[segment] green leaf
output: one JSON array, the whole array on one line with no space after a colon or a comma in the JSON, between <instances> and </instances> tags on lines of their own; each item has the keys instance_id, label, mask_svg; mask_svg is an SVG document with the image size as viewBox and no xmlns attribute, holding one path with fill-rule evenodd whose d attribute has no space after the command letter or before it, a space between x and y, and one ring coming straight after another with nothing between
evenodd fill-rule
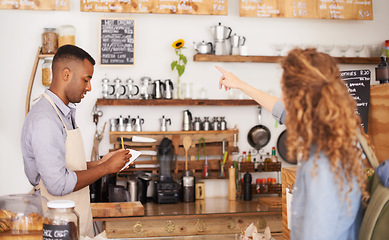
<instances>
[{"instance_id":1,"label":"green leaf","mask_svg":"<svg viewBox=\"0 0 389 240\"><path fill-rule=\"evenodd\" d=\"M181 59L186 66L187 60L187 58L183 55L181 53L180 57L180 61Z\"/></svg>"},{"instance_id":2,"label":"green leaf","mask_svg":"<svg viewBox=\"0 0 389 240\"><path fill-rule=\"evenodd\" d=\"M171 67L172 71L173 71L177 64L177 61L173 61L171 64Z\"/></svg>"},{"instance_id":3,"label":"green leaf","mask_svg":"<svg viewBox=\"0 0 389 240\"><path fill-rule=\"evenodd\" d=\"M185 70L185 66L183 65L176 65L176 68L178 72L178 75L181 76L183 74Z\"/></svg>"}]
</instances>

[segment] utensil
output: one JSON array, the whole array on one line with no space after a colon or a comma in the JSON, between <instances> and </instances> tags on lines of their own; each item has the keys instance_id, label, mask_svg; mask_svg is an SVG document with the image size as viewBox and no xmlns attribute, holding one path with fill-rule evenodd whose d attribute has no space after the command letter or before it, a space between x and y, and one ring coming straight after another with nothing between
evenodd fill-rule
<instances>
[{"instance_id":1,"label":"utensil","mask_svg":"<svg viewBox=\"0 0 389 240\"><path fill-rule=\"evenodd\" d=\"M189 150L192 143L192 141L190 137L188 136L184 136L183 141L183 145L185 152L185 171L188 171L188 150Z\"/></svg>"},{"instance_id":2,"label":"utensil","mask_svg":"<svg viewBox=\"0 0 389 240\"><path fill-rule=\"evenodd\" d=\"M194 44L194 49L200 54L211 54L213 51L213 46L211 42L207 42L203 41L202 42L195 44L197 43L193 42Z\"/></svg>"},{"instance_id":3,"label":"utensil","mask_svg":"<svg viewBox=\"0 0 389 240\"><path fill-rule=\"evenodd\" d=\"M271 135L270 130L265 126L261 124L261 106L259 106L258 109L258 114L259 124L251 128L247 136L248 143L253 147L258 150L265 146L269 143Z\"/></svg>"},{"instance_id":4,"label":"utensil","mask_svg":"<svg viewBox=\"0 0 389 240\"><path fill-rule=\"evenodd\" d=\"M178 152L178 150L180 142L180 135L173 135L172 138L172 143L174 147L176 156L177 156ZM178 164L177 157L175 157L175 166L174 171L177 175L178 171Z\"/></svg>"},{"instance_id":5,"label":"utensil","mask_svg":"<svg viewBox=\"0 0 389 240\"><path fill-rule=\"evenodd\" d=\"M167 126L168 124L171 125L171 119L169 118L165 118L165 116L163 116L160 120L160 131L167 131Z\"/></svg>"},{"instance_id":6,"label":"utensil","mask_svg":"<svg viewBox=\"0 0 389 240\"><path fill-rule=\"evenodd\" d=\"M134 131L141 132L142 130L142 124L144 123L144 119L143 118L139 118L139 116L136 117L138 118L133 118L132 120L134 127Z\"/></svg>"},{"instance_id":7,"label":"utensil","mask_svg":"<svg viewBox=\"0 0 389 240\"><path fill-rule=\"evenodd\" d=\"M174 88L173 83L170 79L166 79L164 80L163 89L163 94L162 94L164 99L172 99L173 93Z\"/></svg>"},{"instance_id":8,"label":"utensil","mask_svg":"<svg viewBox=\"0 0 389 240\"><path fill-rule=\"evenodd\" d=\"M192 130L191 124L192 122L192 115L190 111L188 110L184 110L183 115L183 129L184 131L188 131Z\"/></svg>"},{"instance_id":9,"label":"utensil","mask_svg":"<svg viewBox=\"0 0 389 240\"><path fill-rule=\"evenodd\" d=\"M123 137L123 141L132 142L147 142L149 143L156 142L156 139L145 137L133 136L130 138ZM121 141L121 138L119 137L118 136L117 141Z\"/></svg>"},{"instance_id":10,"label":"utensil","mask_svg":"<svg viewBox=\"0 0 389 240\"><path fill-rule=\"evenodd\" d=\"M291 164L297 164L297 158L293 159L289 159L287 158L287 154L288 150L286 144L287 134L287 130L285 129L279 136L277 142L277 150L283 160Z\"/></svg>"}]
</instances>

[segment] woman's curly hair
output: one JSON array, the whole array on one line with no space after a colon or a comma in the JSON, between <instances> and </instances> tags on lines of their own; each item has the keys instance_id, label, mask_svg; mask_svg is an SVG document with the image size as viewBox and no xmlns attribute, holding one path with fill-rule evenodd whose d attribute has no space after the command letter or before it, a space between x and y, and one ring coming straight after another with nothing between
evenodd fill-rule
<instances>
[{"instance_id":1,"label":"woman's curly hair","mask_svg":"<svg viewBox=\"0 0 389 240\"><path fill-rule=\"evenodd\" d=\"M355 176L362 192L363 199L368 199L369 195L366 189L366 180L363 168L362 152L357 145L356 130L361 129L360 118L356 112L356 102L350 94L342 79L335 59L327 54L318 52L314 49L297 49L291 50L282 62L283 74L281 82L284 102L286 110L286 124L288 131L286 143L288 147L288 158L293 159L300 153L302 157L301 161L306 161L309 157L311 147L316 145L316 160L320 151L328 157L331 171L335 174L335 182L340 184L340 192L342 192L345 184L350 186L348 193L354 188L352 180ZM343 180L344 175L346 184Z\"/></svg>"}]
</instances>

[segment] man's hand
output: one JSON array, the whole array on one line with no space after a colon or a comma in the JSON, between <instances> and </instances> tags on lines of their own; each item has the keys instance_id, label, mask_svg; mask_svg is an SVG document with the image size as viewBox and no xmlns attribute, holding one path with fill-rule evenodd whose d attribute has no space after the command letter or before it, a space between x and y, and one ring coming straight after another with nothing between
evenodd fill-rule
<instances>
[{"instance_id":1,"label":"man's hand","mask_svg":"<svg viewBox=\"0 0 389 240\"><path fill-rule=\"evenodd\" d=\"M133 155L129 154L129 150L124 150L120 149L118 150L112 153L114 153L110 156L107 156L107 155L111 153L106 154L107 158L102 164L103 164L107 169L110 173L115 173L120 171L123 167L130 159L132 156Z\"/></svg>"}]
</instances>

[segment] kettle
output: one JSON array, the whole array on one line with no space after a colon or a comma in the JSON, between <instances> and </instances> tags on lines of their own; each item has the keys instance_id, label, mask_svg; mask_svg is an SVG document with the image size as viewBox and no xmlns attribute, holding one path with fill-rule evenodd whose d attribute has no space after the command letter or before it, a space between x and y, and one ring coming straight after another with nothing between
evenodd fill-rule
<instances>
[{"instance_id":1,"label":"kettle","mask_svg":"<svg viewBox=\"0 0 389 240\"><path fill-rule=\"evenodd\" d=\"M162 85L163 87L163 98L166 99L172 99L173 95L173 91L174 89L172 81L170 79L166 79L165 81L164 79L164 84Z\"/></svg>"},{"instance_id":2,"label":"kettle","mask_svg":"<svg viewBox=\"0 0 389 240\"><path fill-rule=\"evenodd\" d=\"M142 124L144 123L144 119L139 117L138 115L137 118L133 118L132 120L134 127L134 131L141 132L142 130Z\"/></svg>"},{"instance_id":3,"label":"kettle","mask_svg":"<svg viewBox=\"0 0 389 240\"><path fill-rule=\"evenodd\" d=\"M166 119L165 116L162 116L161 120L160 118L160 125L161 123L160 130L161 131L167 131L167 126L168 124L171 125L171 120L170 118Z\"/></svg>"},{"instance_id":4,"label":"kettle","mask_svg":"<svg viewBox=\"0 0 389 240\"><path fill-rule=\"evenodd\" d=\"M220 21L219 24L211 27L212 34L214 35L214 39L217 41L223 41L230 38L230 37L232 30L230 27L228 27L221 25Z\"/></svg>"},{"instance_id":5,"label":"kettle","mask_svg":"<svg viewBox=\"0 0 389 240\"><path fill-rule=\"evenodd\" d=\"M162 98L163 86L165 84L160 81L162 80L155 80L153 84L153 98L156 99L160 99Z\"/></svg>"},{"instance_id":6,"label":"kettle","mask_svg":"<svg viewBox=\"0 0 389 240\"><path fill-rule=\"evenodd\" d=\"M192 130L191 124L192 120L192 115L190 111L188 110L184 110L183 115L183 129L184 131L188 131Z\"/></svg>"},{"instance_id":7,"label":"kettle","mask_svg":"<svg viewBox=\"0 0 389 240\"><path fill-rule=\"evenodd\" d=\"M193 41L194 45L194 49L200 54L212 54L213 52L213 46L211 42L207 42L203 41L197 44L194 42Z\"/></svg>"}]
</instances>

